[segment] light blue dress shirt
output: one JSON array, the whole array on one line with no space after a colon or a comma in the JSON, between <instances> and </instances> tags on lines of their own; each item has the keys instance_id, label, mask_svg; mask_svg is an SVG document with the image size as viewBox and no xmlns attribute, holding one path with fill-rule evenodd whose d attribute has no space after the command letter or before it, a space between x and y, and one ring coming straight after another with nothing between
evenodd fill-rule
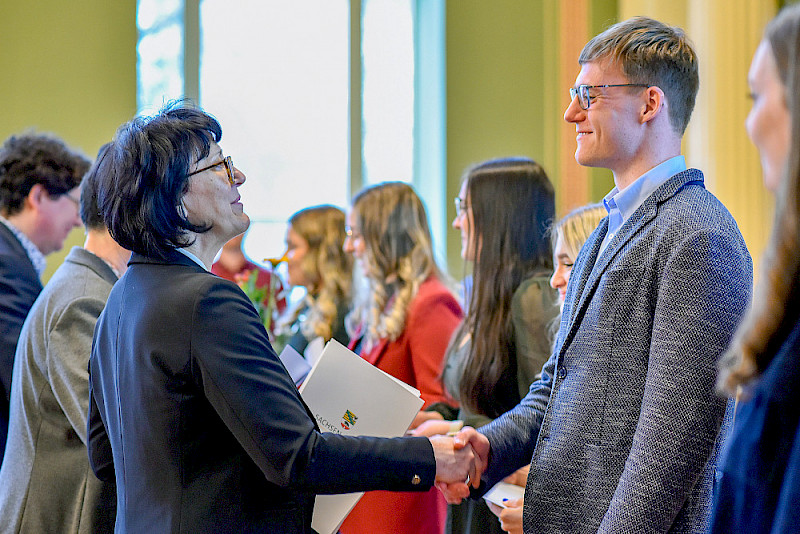
<instances>
[{"instance_id":1,"label":"light blue dress shirt","mask_svg":"<svg viewBox=\"0 0 800 534\"><path fill-rule=\"evenodd\" d=\"M625 222L648 197L671 177L687 169L684 156L680 155L669 159L651 169L621 191L615 186L603 199L603 203L608 213L609 226L598 253L598 258Z\"/></svg>"}]
</instances>

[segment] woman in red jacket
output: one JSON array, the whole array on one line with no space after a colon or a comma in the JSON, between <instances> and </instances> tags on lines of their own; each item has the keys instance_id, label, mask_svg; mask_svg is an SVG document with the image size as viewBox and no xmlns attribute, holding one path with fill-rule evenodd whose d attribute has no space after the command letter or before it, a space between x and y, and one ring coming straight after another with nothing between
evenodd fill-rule
<instances>
[{"instance_id":1,"label":"woman in red jacket","mask_svg":"<svg viewBox=\"0 0 800 534\"><path fill-rule=\"evenodd\" d=\"M462 319L462 310L453 294L442 282L442 276L433 256L431 235L424 206L412 188L405 183L393 182L376 185L361 191L354 199L349 213L345 250L353 254L366 279L368 287L347 319L351 334L351 348L372 364L419 390L426 405L445 400L441 377L443 359L450 337ZM395 493L376 491L365 494L342 525L341 534L391 533L439 534L443 531L446 515L446 501L436 489L423 493Z\"/></svg>"}]
</instances>

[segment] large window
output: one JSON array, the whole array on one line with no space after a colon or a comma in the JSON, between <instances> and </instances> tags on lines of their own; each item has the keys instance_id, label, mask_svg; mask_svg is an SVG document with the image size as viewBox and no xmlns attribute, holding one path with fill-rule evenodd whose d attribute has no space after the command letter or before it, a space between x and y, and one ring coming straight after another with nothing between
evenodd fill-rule
<instances>
[{"instance_id":1,"label":"large window","mask_svg":"<svg viewBox=\"0 0 800 534\"><path fill-rule=\"evenodd\" d=\"M350 195L364 185L390 180L413 182L426 162L425 151L442 150L441 145L415 143L421 128L430 123L441 130L444 122L443 112L419 118L419 71L417 67L420 42L418 0L138 0L139 47L139 111L146 114L158 109L165 101L186 96L197 100L203 108L219 119L223 128L222 146L249 179L241 189L246 211L253 221L244 250L255 260L282 253L286 219L295 211L311 205L327 203L346 208ZM421 193L435 222L436 214L444 213L445 203L428 181L437 173L427 169ZM438 182L444 191L444 160L439 156ZM443 46L443 39L433 40L437 46ZM437 82L424 84L436 90Z\"/></svg>"}]
</instances>

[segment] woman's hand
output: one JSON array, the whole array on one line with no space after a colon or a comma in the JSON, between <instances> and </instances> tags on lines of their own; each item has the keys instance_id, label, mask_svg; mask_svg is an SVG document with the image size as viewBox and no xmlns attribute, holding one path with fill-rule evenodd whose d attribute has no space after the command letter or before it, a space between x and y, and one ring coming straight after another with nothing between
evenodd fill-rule
<instances>
[{"instance_id":1,"label":"woman's hand","mask_svg":"<svg viewBox=\"0 0 800 534\"><path fill-rule=\"evenodd\" d=\"M435 411L419 411L410 425L409 429L416 429L420 425L425 422L431 420L443 420L443 416L439 413Z\"/></svg>"},{"instance_id":2,"label":"woman's hand","mask_svg":"<svg viewBox=\"0 0 800 534\"><path fill-rule=\"evenodd\" d=\"M459 430L463 424L461 421L449 421L432 419L422 423L416 428L408 432L409 435L418 436L431 437L437 435L445 435L451 432Z\"/></svg>"},{"instance_id":3,"label":"woman's hand","mask_svg":"<svg viewBox=\"0 0 800 534\"><path fill-rule=\"evenodd\" d=\"M505 508L492 503L487 503L490 509L499 519L503 531L513 534L523 534L522 522L523 510L523 498L511 500L505 502Z\"/></svg>"},{"instance_id":4,"label":"woman's hand","mask_svg":"<svg viewBox=\"0 0 800 534\"><path fill-rule=\"evenodd\" d=\"M524 487L526 486L528 475L530 469L530 465L526 465L513 473L504 479L504 482L518 486L525 488Z\"/></svg>"}]
</instances>

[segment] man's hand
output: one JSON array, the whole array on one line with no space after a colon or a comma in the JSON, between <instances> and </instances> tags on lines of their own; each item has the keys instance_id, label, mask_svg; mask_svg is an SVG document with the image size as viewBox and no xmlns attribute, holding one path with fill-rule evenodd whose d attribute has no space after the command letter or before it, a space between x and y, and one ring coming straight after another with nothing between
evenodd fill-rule
<instances>
[{"instance_id":1,"label":"man's hand","mask_svg":"<svg viewBox=\"0 0 800 534\"><path fill-rule=\"evenodd\" d=\"M456 447L453 438L439 435L429 438L433 447L436 463L436 482L448 484L453 483L461 483L466 485L467 481L471 481L475 488L479 486L480 476L485 466L474 452L472 448L463 446Z\"/></svg>"},{"instance_id":2,"label":"man's hand","mask_svg":"<svg viewBox=\"0 0 800 534\"><path fill-rule=\"evenodd\" d=\"M452 440L451 445L456 452L468 450L473 454L477 468L474 473L469 472L469 478L459 477L454 480L446 480L439 477L438 462L437 463L437 474L436 487L441 491L448 503L457 504L470 495L470 485L476 489L480 483L480 477L488 464L488 459L490 446L487 438L471 427L465 427L454 436L454 438L448 438L441 436L430 438L432 442L439 439ZM433 449L436 450L436 444Z\"/></svg>"},{"instance_id":3,"label":"man's hand","mask_svg":"<svg viewBox=\"0 0 800 534\"><path fill-rule=\"evenodd\" d=\"M489 459L490 445L488 438L471 427L467 426L461 429L454 437L454 446L457 450L470 445L479 458L484 470L488 465Z\"/></svg>"}]
</instances>

